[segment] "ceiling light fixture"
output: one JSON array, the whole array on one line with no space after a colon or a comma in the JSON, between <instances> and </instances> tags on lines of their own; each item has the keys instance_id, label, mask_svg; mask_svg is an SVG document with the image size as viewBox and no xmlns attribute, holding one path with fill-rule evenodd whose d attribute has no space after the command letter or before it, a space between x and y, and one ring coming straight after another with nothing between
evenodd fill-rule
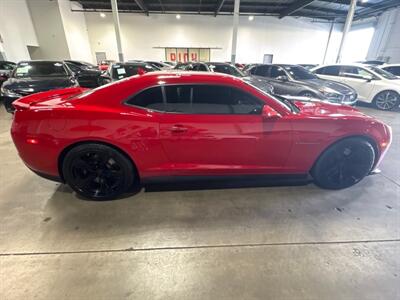
<instances>
[{"instance_id":1,"label":"ceiling light fixture","mask_svg":"<svg viewBox=\"0 0 400 300\"><path fill-rule=\"evenodd\" d=\"M176 16L176 20L177 18L178 20L181 19L181 15L179 14L177 14Z\"/></svg>"},{"instance_id":2,"label":"ceiling light fixture","mask_svg":"<svg viewBox=\"0 0 400 300\"><path fill-rule=\"evenodd\" d=\"M248 18L249 21L253 21L254 20L254 16L252 15L251 14Z\"/></svg>"},{"instance_id":3,"label":"ceiling light fixture","mask_svg":"<svg viewBox=\"0 0 400 300\"><path fill-rule=\"evenodd\" d=\"M107 17L106 16L106 14L102 12L101 14L100 12L100 17L103 18Z\"/></svg>"}]
</instances>

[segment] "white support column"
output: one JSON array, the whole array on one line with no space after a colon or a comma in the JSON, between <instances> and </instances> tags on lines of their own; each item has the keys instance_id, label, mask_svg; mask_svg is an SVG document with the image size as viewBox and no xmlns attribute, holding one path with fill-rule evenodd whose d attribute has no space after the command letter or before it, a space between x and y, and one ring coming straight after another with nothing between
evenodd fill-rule
<instances>
[{"instance_id":1,"label":"white support column","mask_svg":"<svg viewBox=\"0 0 400 300\"><path fill-rule=\"evenodd\" d=\"M331 24L330 29L328 36L326 47L324 55L322 64L325 64L327 54L329 47L330 42L332 33L335 23L334 19Z\"/></svg>"},{"instance_id":2,"label":"white support column","mask_svg":"<svg viewBox=\"0 0 400 300\"><path fill-rule=\"evenodd\" d=\"M236 57L237 39L238 30L239 20L239 16L240 0L235 0L234 5L233 24L232 44L231 53L231 62L233 65L236 61Z\"/></svg>"},{"instance_id":3,"label":"white support column","mask_svg":"<svg viewBox=\"0 0 400 300\"><path fill-rule=\"evenodd\" d=\"M357 0L351 0L350 7L349 5L349 10L347 16L343 30L343 33L339 49L336 61L338 63L340 63L342 55L343 47L344 47L347 36L348 33L351 27L354 15Z\"/></svg>"},{"instance_id":4,"label":"white support column","mask_svg":"<svg viewBox=\"0 0 400 300\"><path fill-rule=\"evenodd\" d=\"M112 11L113 15L114 25L115 30L116 38L118 53L119 61L122 62L124 61L124 58L122 50L122 45L121 40L119 15L117 3L117 0L111 0Z\"/></svg>"}]
</instances>

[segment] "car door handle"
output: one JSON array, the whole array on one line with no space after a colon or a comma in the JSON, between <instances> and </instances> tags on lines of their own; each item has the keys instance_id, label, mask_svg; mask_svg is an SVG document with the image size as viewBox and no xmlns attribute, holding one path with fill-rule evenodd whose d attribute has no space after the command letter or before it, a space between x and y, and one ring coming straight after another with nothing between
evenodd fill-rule
<instances>
[{"instance_id":1,"label":"car door handle","mask_svg":"<svg viewBox=\"0 0 400 300\"><path fill-rule=\"evenodd\" d=\"M169 129L172 132L179 133L181 132L185 132L189 129L181 125L175 125L173 126Z\"/></svg>"}]
</instances>

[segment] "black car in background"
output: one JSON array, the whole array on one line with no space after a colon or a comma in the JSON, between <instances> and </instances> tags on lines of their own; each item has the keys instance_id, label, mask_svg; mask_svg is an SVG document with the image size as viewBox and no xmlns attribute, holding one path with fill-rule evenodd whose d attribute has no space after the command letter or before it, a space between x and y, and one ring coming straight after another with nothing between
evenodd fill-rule
<instances>
[{"instance_id":1,"label":"black car in background","mask_svg":"<svg viewBox=\"0 0 400 300\"><path fill-rule=\"evenodd\" d=\"M257 78L265 78L274 88L275 94L280 95L302 96L324 100L331 102L352 105L356 103L357 99L357 94L354 89L344 84L328 80L322 79L318 77L303 67L298 65L280 64L265 64L254 66L247 71L249 75L251 75Z\"/></svg>"},{"instance_id":2,"label":"black car in background","mask_svg":"<svg viewBox=\"0 0 400 300\"><path fill-rule=\"evenodd\" d=\"M73 73L78 82L80 86L88 88L93 88L97 87L101 85L101 79L102 71L96 66L86 62L69 60L65 60L64 62Z\"/></svg>"},{"instance_id":3,"label":"black car in background","mask_svg":"<svg viewBox=\"0 0 400 300\"><path fill-rule=\"evenodd\" d=\"M14 109L11 103L19 98L28 95L40 92L56 89L79 86L78 82L64 62L60 61L23 61L18 63L12 72L9 79L2 84L0 95L4 102L4 106L8 112L12 112Z\"/></svg>"},{"instance_id":4,"label":"black car in background","mask_svg":"<svg viewBox=\"0 0 400 300\"><path fill-rule=\"evenodd\" d=\"M16 63L8 61L0 61L0 85L1 87L2 83L8 79L13 69L15 68L16 64Z\"/></svg>"},{"instance_id":5,"label":"black car in background","mask_svg":"<svg viewBox=\"0 0 400 300\"><path fill-rule=\"evenodd\" d=\"M102 74L101 79L101 84L105 84L123 79L131 76L143 74L149 72L155 71L159 71L160 69L154 66L148 64L144 62L128 62L124 63L114 63L110 65L106 72Z\"/></svg>"}]
</instances>

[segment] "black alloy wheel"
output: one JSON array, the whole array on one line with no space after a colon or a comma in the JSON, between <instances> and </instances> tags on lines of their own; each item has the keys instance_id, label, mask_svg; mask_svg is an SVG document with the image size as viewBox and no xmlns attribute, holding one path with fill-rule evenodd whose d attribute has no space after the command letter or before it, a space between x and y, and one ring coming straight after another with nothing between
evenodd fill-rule
<instances>
[{"instance_id":1,"label":"black alloy wheel","mask_svg":"<svg viewBox=\"0 0 400 300\"><path fill-rule=\"evenodd\" d=\"M355 137L342 140L329 147L319 158L311 171L315 184L323 188L330 189L341 189L349 187L361 181L365 176L369 174L373 166L375 158L375 152L371 143L364 139Z\"/></svg>"},{"instance_id":2,"label":"black alloy wheel","mask_svg":"<svg viewBox=\"0 0 400 300\"><path fill-rule=\"evenodd\" d=\"M135 169L130 160L117 150L109 146L101 144L82 144L72 149L67 153L63 162L63 175L65 180L72 189L81 196L94 200L108 200L113 199L127 192L133 185L137 177Z\"/></svg>"}]
</instances>

